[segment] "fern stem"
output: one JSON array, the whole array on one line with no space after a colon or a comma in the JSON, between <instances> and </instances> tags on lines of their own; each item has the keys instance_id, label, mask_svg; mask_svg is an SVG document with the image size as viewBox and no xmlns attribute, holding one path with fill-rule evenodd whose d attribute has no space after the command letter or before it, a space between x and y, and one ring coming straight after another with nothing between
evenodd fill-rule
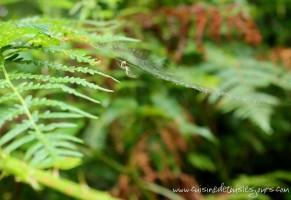
<instances>
[{"instance_id":1,"label":"fern stem","mask_svg":"<svg viewBox=\"0 0 291 200\"><path fill-rule=\"evenodd\" d=\"M16 177L23 181L31 184L32 185L36 185L40 184L54 189L74 198L86 200L119 200L116 198L111 196L107 193L102 191L98 191L90 188L86 185L81 185L71 181L55 176L48 172L41 170L33 168L25 163L17 159L13 158L6 154L0 149L0 167L5 173L12 174Z\"/></svg>"},{"instance_id":2,"label":"fern stem","mask_svg":"<svg viewBox=\"0 0 291 200\"><path fill-rule=\"evenodd\" d=\"M47 150L51 156L53 161L56 161L57 156L56 155L53 150L51 146L45 138L44 135L35 122L29 109L25 101L19 92L16 87L15 88L9 77L9 75L5 67L3 55L0 55L0 66L2 69L3 74L6 81L9 86L14 93L17 97L24 110L25 113L31 123L32 126L35 131L36 132L33 132L38 139L44 146Z\"/></svg>"}]
</instances>

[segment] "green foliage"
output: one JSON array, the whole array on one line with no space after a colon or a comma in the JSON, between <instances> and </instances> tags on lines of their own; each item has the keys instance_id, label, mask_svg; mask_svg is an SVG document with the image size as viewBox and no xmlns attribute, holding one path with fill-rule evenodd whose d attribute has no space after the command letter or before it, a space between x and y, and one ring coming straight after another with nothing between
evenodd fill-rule
<instances>
[{"instance_id":1,"label":"green foliage","mask_svg":"<svg viewBox=\"0 0 291 200\"><path fill-rule=\"evenodd\" d=\"M57 167L57 163L61 160L72 157L80 158L81 154L76 149L75 142L80 143L79 139L71 135L66 135L62 133L61 129L72 128L76 126L72 123L59 121L61 117L67 119L68 115L59 115L57 122L52 117L48 120L40 117L45 112L55 112L59 110L77 114L81 117L85 117L96 118L93 115L61 100L44 97L39 98L34 95L34 90L42 90L47 92L47 96L53 97L54 90L60 90L65 93L88 100L94 103L99 103L98 101L78 91L74 86L79 86L108 92L112 91L79 77L78 73L89 74L93 75L97 74L110 77L94 69L85 68L66 65L45 61L37 61L34 55L47 53L46 57L54 58L57 52L61 52L65 55L68 55L77 62L93 66L98 62L82 53L72 53L65 43L65 37L71 38L70 41L77 41L82 37L88 37L89 34L84 34L68 29L63 28L58 30L62 23L52 25L48 20L36 19L11 22L2 22L1 27L1 37L0 45L1 49L2 89L2 95L0 101L6 107L1 111L4 113L8 111L11 115L4 115L1 119L1 124L8 124L19 118L20 120L17 125L10 124L9 128L0 141L3 151L10 154L15 151L26 146L24 158L34 166L41 167ZM34 68L34 74L30 73L21 72L21 68L24 69L29 68ZM42 75L45 70L49 73L46 75ZM31 21L33 25L27 23Z\"/></svg>"},{"instance_id":2,"label":"green foliage","mask_svg":"<svg viewBox=\"0 0 291 200\"><path fill-rule=\"evenodd\" d=\"M222 52L212 46L208 49L209 63L207 63L210 73L214 73L221 81L217 90L225 92L227 96L218 101L218 98L215 93L210 96L209 101L213 103L219 101L217 107L225 113L233 111L234 117L237 117L241 119L248 119L267 133L271 133L272 129L270 126L270 122L275 106L279 104L279 99L274 95L263 91L263 89L272 86L270 85L275 85L279 86L281 82L281 78L284 74L284 70L281 70L269 62L261 62L243 55L234 55L228 52ZM237 98L236 99L226 98L228 96Z\"/></svg>"},{"instance_id":3,"label":"green foliage","mask_svg":"<svg viewBox=\"0 0 291 200\"><path fill-rule=\"evenodd\" d=\"M0 89L1 97L0 125L3 129L3 134L0 138L0 150L2 162L8 157L15 157L26 162L31 169L40 168L70 169L79 165L83 155L77 148L84 142L74 135L79 128L75 121L79 118L88 118L97 119L96 116L84 110L77 105L77 99L94 104L101 104L99 101L87 94L89 89L104 92L112 92L112 90L102 87L95 81L88 81L96 76L118 81L112 77L96 69L100 64L97 59L87 55L86 50L75 49L78 44L95 46L99 43L103 43L126 38L104 33L97 35L86 29L86 25L73 21L60 19L38 18L30 18L14 21L0 22L0 64L1 70L0 81L1 85ZM1 167L4 173L13 174L19 179L21 175L4 163ZM90 25L97 29L97 24L91 23ZM45 182L42 184L54 187ZM72 100L66 100L69 95ZM61 181L60 186L66 182ZM29 181L31 185L35 184Z\"/></svg>"},{"instance_id":4,"label":"green foliage","mask_svg":"<svg viewBox=\"0 0 291 200\"><path fill-rule=\"evenodd\" d=\"M290 5L285 1L251 1L223 0L193 1L187 0L171 1L84 0L80 1L68 0L37 1L1 0L0 13L1 18L0 31L1 65L0 76L0 167L3 177L0 183L0 199L112 199L107 193L88 189L87 184L99 190L106 190L123 199L249 199L257 195L255 199L290 199L290 193L263 193L245 192L229 194L225 193L174 193L172 188L218 187L223 183L235 188L248 187L255 189L274 187L290 188L290 129L290 103L291 75L289 65L279 66L288 63ZM273 53L277 48L286 50L284 56ZM41 185L49 187L37 193L29 187L40 189ZM138 40L121 36L120 31ZM15 182L12 178L29 184L30 186ZM58 169L64 170L59 177ZM30 17L38 14L44 17ZM76 182L67 181L64 176Z\"/></svg>"}]
</instances>

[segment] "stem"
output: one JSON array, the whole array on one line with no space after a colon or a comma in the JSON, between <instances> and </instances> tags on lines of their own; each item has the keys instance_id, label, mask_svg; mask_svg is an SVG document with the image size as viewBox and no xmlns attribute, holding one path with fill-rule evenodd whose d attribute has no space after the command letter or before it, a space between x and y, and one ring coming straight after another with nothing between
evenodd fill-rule
<instances>
[{"instance_id":1,"label":"stem","mask_svg":"<svg viewBox=\"0 0 291 200\"><path fill-rule=\"evenodd\" d=\"M56 190L74 198L86 200L117 200L118 198L113 197L107 193L102 191L95 190L90 188L86 185L81 185L71 181L58 177L54 176L50 173L42 170L32 168L25 163L21 161L11 157L7 155L0 149L0 169L7 173L12 174L16 177L19 178L29 183L38 183Z\"/></svg>"},{"instance_id":2,"label":"stem","mask_svg":"<svg viewBox=\"0 0 291 200\"><path fill-rule=\"evenodd\" d=\"M35 122L29 109L25 101L21 95L18 91L16 87L14 87L14 86L10 79L4 64L4 60L3 55L0 55L0 66L4 75L6 81L13 92L14 92L23 108L25 113L27 116L35 132L33 132L37 138L44 146L52 157L53 161L56 160L57 157L52 147L45 138L44 135Z\"/></svg>"}]
</instances>

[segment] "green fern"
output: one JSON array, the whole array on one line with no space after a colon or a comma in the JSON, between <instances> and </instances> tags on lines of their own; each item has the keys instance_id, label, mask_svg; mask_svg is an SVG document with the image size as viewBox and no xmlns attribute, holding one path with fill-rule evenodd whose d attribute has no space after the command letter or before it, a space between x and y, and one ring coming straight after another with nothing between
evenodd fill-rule
<instances>
[{"instance_id":1,"label":"green fern","mask_svg":"<svg viewBox=\"0 0 291 200\"><path fill-rule=\"evenodd\" d=\"M255 125L259 127L266 133L272 133L271 123L270 122L274 109L279 103L279 99L273 94L265 92L263 89L271 86L272 85L280 85L280 78L284 72L268 62L257 61L257 60L242 56L237 58L235 58L233 54L227 51L223 52L212 46L208 49L209 63L206 67L209 73L216 74L220 81L219 87L217 89L226 93L230 96L237 97L242 100L234 100L225 96L219 96L214 93L210 95L209 101L213 103L216 102L219 109L223 111L224 113L233 112L234 116L244 120L249 120Z\"/></svg>"},{"instance_id":2,"label":"green fern","mask_svg":"<svg viewBox=\"0 0 291 200\"><path fill-rule=\"evenodd\" d=\"M205 94L209 98L209 102L217 105L217 108L226 113L232 112L234 116L242 120L248 120L253 124L268 134L272 133L272 129L270 121L275 107L280 103L279 98L274 94L268 93L263 90L274 85L286 89L290 90L290 74L268 62L259 61L246 56L242 52L235 54L235 52L228 52L226 46L223 50L212 45L207 45L207 60L202 64L192 68L178 67L172 70L169 66L165 67L160 61L162 59L153 58L141 50L132 49L121 44L119 45L111 45L107 46L107 51L115 51L115 55L126 58L129 62L129 66L136 67L159 78L181 86L193 89ZM116 53L120 50L122 50L121 54Z\"/></svg>"},{"instance_id":3,"label":"green fern","mask_svg":"<svg viewBox=\"0 0 291 200\"><path fill-rule=\"evenodd\" d=\"M99 42L123 41L127 38L103 34L95 34L86 30L85 26L73 21L58 19L31 18L12 22L1 22L0 27L0 66L1 70L0 81L0 103L1 107L0 114L0 127L3 127L6 132L0 139L0 147L4 153L12 155L15 152L23 154L24 159L34 167L43 168L53 167L62 168L60 164L67 160L73 160L78 161L82 155L78 150L77 145L83 142L75 136L65 134L63 130L76 127L72 120L75 118L86 117L96 119L97 117L77 107L71 103L58 100L56 93L72 95L93 103L99 103L101 102L81 92L83 87L104 92L112 92L112 90L103 87L93 82L88 81L86 77L98 75L117 81L116 79L94 68L99 65L98 61L81 50L75 50L71 45L75 43L84 43L92 47ZM38 95L39 91L48 91L46 97ZM71 60L70 63L75 63L75 65L64 64L63 60Z\"/></svg>"}]
</instances>

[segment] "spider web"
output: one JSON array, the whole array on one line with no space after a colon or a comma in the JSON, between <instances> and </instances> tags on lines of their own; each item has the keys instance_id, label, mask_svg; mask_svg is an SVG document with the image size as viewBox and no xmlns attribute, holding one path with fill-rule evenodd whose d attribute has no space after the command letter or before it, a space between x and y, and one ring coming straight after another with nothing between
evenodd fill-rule
<instances>
[{"instance_id":1,"label":"spider web","mask_svg":"<svg viewBox=\"0 0 291 200\"><path fill-rule=\"evenodd\" d=\"M131 77L136 78L136 75L133 74L131 69L136 68L141 70L158 78L172 83L177 85L195 90L202 93L212 95L212 97L219 97L228 98L232 100L239 101L247 102L257 104L270 104L264 99L256 99L248 97L241 95L237 95L235 96L230 94L226 91L207 87L197 84L191 83L182 77L175 74L167 69L162 59L158 58L153 58L149 51L140 49L134 48L129 47L121 43L111 43L110 45L106 44L102 46L102 51L107 52L114 53L114 57L118 56L118 60L124 65L121 68L125 70L125 73Z\"/></svg>"}]
</instances>

